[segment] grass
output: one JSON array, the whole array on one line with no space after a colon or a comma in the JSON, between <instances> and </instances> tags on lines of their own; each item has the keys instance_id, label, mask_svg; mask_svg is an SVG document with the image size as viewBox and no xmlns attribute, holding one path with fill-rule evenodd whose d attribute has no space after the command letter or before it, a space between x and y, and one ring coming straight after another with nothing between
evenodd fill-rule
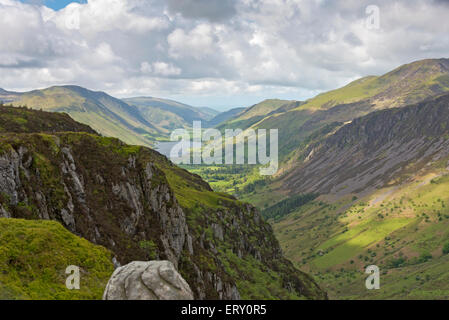
<instances>
[{"instance_id":1,"label":"grass","mask_svg":"<svg viewBox=\"0 0 449 320\"><path fill-rule=\"evenodd\" d=\"M449 297L448 283L449 279L449 274L447 271L449 267L449 256L445 255L440 258L431 260L425 263L407 266L395 269L381 270L380 283L381 287L380 290L367 290L365 287L365 280L367 276L364 274L362 269L358 270L352 270L338 271L331 273L321 273L316 275L316 279L318 279L322 285L330 289L331 295L330 297L334 299L408 299L416 300L447 300Z\"/></svg>"},{"instance_id":2,"label":"grass","mask_svg":"<svg viewBox=\"0 0 449 320\"><path fill-rule=\"evenodd\" d=\"M443 249L449 241L449 196L447 192L449 184L449 176L446 170L447 159L441 159L424 173L398 188L381 189L363 197L351 196L332 202L323 196L290 214L283 219L274 223L275 232L287 257L291 259L296 265L313 274L322 287L329 292L331 298L338 299L404 298L419 299L444 299L448 296L449 288L447 267L449 260ZM378 265L382 271L381 291L367 292L364 285L365 276L364 267L370 264Z\"/></svg>"},{"instance_id":3,"label":"grass","mask_svg":"<svg viewBox=\"0 0 449 320\"><path fill-rule=\"evenodd\" d=\"M261 102L248 108L236 117L229 120L219 125L217 129L236 129L238 128L245 129L251 126L262 119L271 112L292 101L285 100L273 99L269 99Z\"/></svg>"},{"instance_id":4,"label":"grass","mask_svg":"<svg viewBox=\"0 0 449 320\"><path fill-rule=\"evenodd\" d=\"M261 262L250 256L243 259L238 258L231 250L223 250L225 251L220 253L223 257L225 270L237 280L237 284L239 288L239 292L243 300L271 300L288 299L297 300L303 298L293 293L287 294L282 288L282 280L278 273L271 270L264 270L264 267Z\"/></svg>"},{"instance_id":5,"label":"grass","mask_svg":"<svg viewBox=\"0 0 449 320\"><path fill-rule=\"evenodd\" d=\"M373 76L368 76L352 82L344 87L321 94L312 99L308 101L297 109L313 109L329 108L338 104L356 102L365 99L374 95L380 91L378 86L376 84L377 77Z\"/></svg>"},{"instance_id":6,"label":"grass","mask_svg":"<svg viewBox=\"0 0 449 320\"><path fill-rule=\"evenodd\" d=\"M92 244L86 240L72 234L55 221L35 221L12 219L0 219L0 270L0 299L28 299L49 300L101 299L106 284L113 271L112 254L107 249ZM65 269L72 264L81 268L80 290L68 290L65 285L66 278Z\"/></svg>"},{"instance_id":7,"label":"grass","mask_svg":"<svg viewBox=\"0 0 449 320\"><path fill-rule=\"evenodd\" d=\"M381 221L368 221L353 228L349 231L334 237L325 242L318 250L324 250L332 248L332 251L325 255L314 260L313 263L319 269L323 269L338 265L353 258L362 253L371 245L380 242L387 236L393 232L413 222L414 219L400 218Z\"/></svg>"},{"instance_id":8,"label":"grass","mask_svg":"<svg viewBox=\"0 0 449 320\"><path fill-rule=\"evenodd\" d=\"M116 137L127 143L139 145L152 146L157 139L165 135L145 120L134 106L130 106L119 100L102 93L90 91L82 88L70 86L64 86L62 87L53 87L42 90L31 91L20 96L14 103L15 106L26 106L38 110L42 109L46 111L67 113L75 120L88 125L103 135Z\"/></svg>"}]
</instances>

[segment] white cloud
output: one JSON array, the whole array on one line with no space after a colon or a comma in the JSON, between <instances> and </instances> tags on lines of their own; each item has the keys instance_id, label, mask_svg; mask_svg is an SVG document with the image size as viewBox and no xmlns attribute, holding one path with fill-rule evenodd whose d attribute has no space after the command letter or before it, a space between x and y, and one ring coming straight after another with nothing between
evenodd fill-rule
<instances>
[{"instance_id":1,"label":"white cloud","mask_svg":"<svg viewBox=\"0 0 449 320\"><path fill-rule=\"evenodd\" d=\"M154 73L158 75L167 76L176 75L180 75L182 70L176 67L171 64L168 64L164 62L154 62L153 65Z\"/></svg>"},{"instance_id":2,"label":"white cloud","mask_svg":"<svg viewBox=\"0 0 449 320\"><path fill-rule=\"evenodd\" d=\"M172 64L170 62L170 64L163 62L155 62L151 64L145 61L141 64L141 68L140 69L142 73L147 74L151 74L163 76L169 76L180 75L182 71L180 68L176 67Z\"/></svg>"},{"instance_id":3,"label":"white cloud","mask_svg":"<svg viewBox=\"0 0 449 320\"><path fill-rule=\"evenodd\" d=\"M303 98L324 90L331 89L367 74L381 74L401 64L424 58L447 57L449 50L449 6L446 1L428 0L390 1L384 0L347 0L343 1L317 0L202 0L198 1L158 0L89 0L87 4L74 3L62 10L55 11L43 6L31 5L12 0L0 0L0 87L17 90L43 87L55 84L76 84L122 96L144 95L174 97L204 104L246 103L256 99L274 97ZM365 27L365 7L372 4L380 6L380 30L370 30Z\"/></svg>"},{"instance_id":4,"label":"white cloud","mask_svg":"<svg viewBox=\"0 0 449 320\"><path fill-rule=\"evenodd\" d=\"M169 46L169 52L171 56L175 58L186 57L193 57L199 60L212 53L214 44L214 39L212 31L212 26L205 24L199 24L194 29L187 33L182 29L176 29L169 35L167 39Z\"/></svg>"}]
</instances>

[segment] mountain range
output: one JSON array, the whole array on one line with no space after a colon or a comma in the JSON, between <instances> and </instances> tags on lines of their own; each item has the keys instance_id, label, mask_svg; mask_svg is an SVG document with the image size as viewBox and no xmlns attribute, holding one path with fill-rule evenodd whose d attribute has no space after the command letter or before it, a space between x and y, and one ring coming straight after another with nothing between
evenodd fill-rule
<instances>
[{"instance_id":1,"label":"mountain range","mask_svg":"<svg viewBox=\"0 0 449 320\"><path fill-rule=\"evenodd\" d=\"M302 103L298 107L267 116L250 126L254 128L280 127L281 169L276 177L258 184L252 181L252 187L241 197L262 209L265 217L273 224L276 234L287 257L294 261L297 266L313 274L319 283L333 299L376 298L448 299L446 285L449 245L447 195L449 170L449 59L435 59L419 61L400 67L380 77L365 77L339 89L325 93ZM364 288L364 267L374 264L380 267L382 286L380 290L369 291ZM248 176L237 184L241 194L246 182Z\"/></svg>"},{"instance_id":2,"label":"mountain range","mask_svg":"<svg viewBox=\"0 0 449 320\"><path fill-rule=\"evenodd\" d=\"M140 97L124 99L117 99L103 92L96 92L77 86L68 85L66 86L56 86L44 89L27 92L11 92L0 88L0 101L17 106L26 106L33 109L55 112L67 113L75 120L88 125L104 136L120 138L124 142L137 145L154 146L156 141L167 140L174 129L181 128L191 128L194 121L202 121L205 128L232 117L235 113L231 112L222 113L218 119L213 119L221 113L211 108L203 107L194 107L174 101L165 99L148 97Z\"/></svg>"},{"instance_id":3,"label":"mountain range","mask_svg":"<svg viewBox=\"0 0 449 320\"><path fill-rule=\"evenodd\" d=\"M323 93L305 102L267 101L262 104L268 106L262 109L268 112L254 113L250 112L250 116L233 118L221 124L221 127L233 127L237 121L242 129L253 128L270 129L279 128L280 153L284 161L288 159L301 143L314 132L328 125L332 125L336 122L344 123L377 110L403 106L421 101L431 96L449 91L449 59L431 59L418 61L398 68L382 76L369 76L355 81L342 88ZM247 111L258 109L257 105Z\"/></svg>"},{"instance_id":4,"label":"mountain range","mask_svg":"<svg viewBox=\"0 0 449 320\"><path fill-rule=\"evenodd\" d=\"M156 124L159 130L164 133L168 134L175 129L182 128L191 128L193 121L199 121L206 122L212 119L219 114L219 112L209 108L197 108L184 104L175 101L149 97L135 97L122 100L131 106L137 107L144 117Z\"/></svg>"},{"instance_id":5,"label":"mountain range","mask_svg":"<svg viewBox=\"0 0 449 320\"><path fill-rule=\"evenodd\" d=\"M207 108L195 108L175 101L146 97L118 100L106 94L72 86L55 87L23 93L0 91L0 99L17 107L1 107L0 122L3 181L0 185L2 197L0 211L4 216L36 220L49 219L57 221L66 229L108 250L116 263L125 263L134 259L171 259L194 289L196 298L327 298L319 286L333 299L409 298L424 299L447 299L449 290L449 208L449 59L427 59L404 65L381 76L368 76L305 101L270 99L247 108L237 108L221 114ZM280 171L273 177L260 177L256 166L192 166L181 169L156 152L144 147L127 145L112 136L131 144L150 146L156 141L166 139L173 128L189 128L194 120L203 120L204 127L254 129L279 129ZM381 290L365 290L365 267L374 264L381 269ZM14 292L17 282L11 282L7 292ZM10 228L24 227L22 222ZM91 280L97 284L103 280L97 278ZM102 265L107 271L114 266ZM313 279L295 268L306 271ZM61 230L51 229L56 236ZM281 252L296 265L291 265Z\"/></svg>"}]
</instances>

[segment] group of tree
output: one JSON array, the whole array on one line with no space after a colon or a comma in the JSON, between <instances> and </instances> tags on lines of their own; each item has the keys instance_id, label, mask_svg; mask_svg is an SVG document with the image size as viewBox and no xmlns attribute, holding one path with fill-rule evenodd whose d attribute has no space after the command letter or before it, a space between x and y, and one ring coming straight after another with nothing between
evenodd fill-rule
<instances>
[{"instance_id":1,"label":"group of tree","mask_svg":"<svg viewBox=\"0 0 449 320\"><path fill-rule=\"evenodd\" d=\"M262 215L267 219L273 218L275 219L279 219L298 209L300 207L314 200L318 195L311 193L303 194L292 196L273 205L267 208L262 211Z\"/></svg>"}]
</instances>

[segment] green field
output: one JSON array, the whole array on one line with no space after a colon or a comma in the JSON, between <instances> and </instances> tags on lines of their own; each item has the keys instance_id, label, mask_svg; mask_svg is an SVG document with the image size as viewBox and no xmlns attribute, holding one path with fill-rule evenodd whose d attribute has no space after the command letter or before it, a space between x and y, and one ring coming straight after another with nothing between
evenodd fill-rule
<instances>
[{"instance_id":1,"label":"green field","mask_svg":"<svg viewBox=\"0 0 449 320\"><path fill-rule=\"evenodd\" d=\"M273 221L275 232L287 257L300 268L313 274L322 287L328 291L331 298L345 299L364 298L381 298L443 299L449 295L449 284L445 279L449 277L447 270L449 258L443 251L444 246L449 246L449 195L447 191L449 187L449 175L445 169L435 170L431 173L417 178L412 182L400 188L381 189L361 199L354 196L334 202L322 197L300 208L279 221ZM372 264L379 266L382 273L382 290L369 292L365 289L364 282L367 276L364 272L365 267Z\"/></svg>"}]
</instances>

